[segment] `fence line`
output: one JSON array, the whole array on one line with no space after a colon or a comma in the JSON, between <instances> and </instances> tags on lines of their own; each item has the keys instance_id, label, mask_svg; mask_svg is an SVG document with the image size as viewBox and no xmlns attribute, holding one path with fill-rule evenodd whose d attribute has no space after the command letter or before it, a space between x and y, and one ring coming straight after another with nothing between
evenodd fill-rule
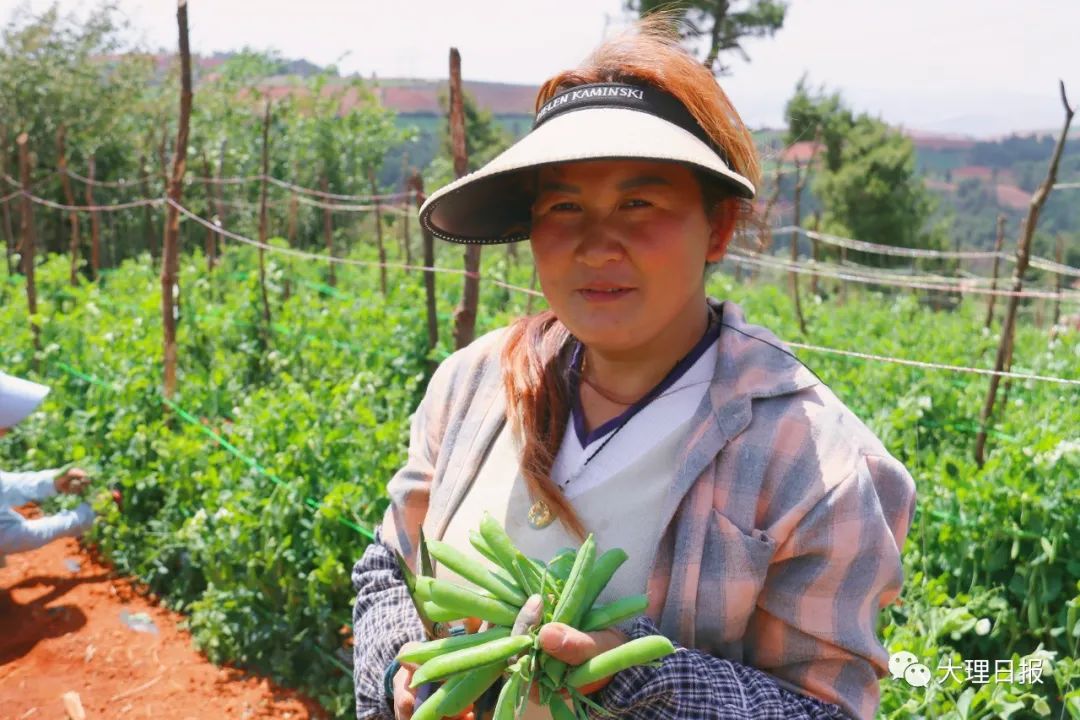
<instances>
[{"instance_id":1,"label":"fence line","mask_svg":"<svg viewBox=\"0 0 1080 720\"><path fill-rule=\"evenodd\" d=\"M305 205L324 209L328 209L337 212L372 212L378 207L381 211L393 214L403 214L406 212L410 212L408 204L403 211L401 206L390 204L367 204L363 205L334 203L321 201L302 196L297 196L296 200Z\"/></svg>"},{"instance_id":2,"label":"fence line","mask_svg":"<svg viewBox=\"0 0 1080 720\"><path fill-rule=\"evenodd\" d=\"M953 285L893 280L886 277L867 276L824 269L816 269L763 255L753 256L742 250L733 249L727 258L741 264L772 268L802 274L833 278L857 283L884 285L912 289L920 289L963 294L967 293L1000 296L1009 296L1050 299L1060 299L1067 302L1080 302L1080 293L1060 293L1049 291L1030 290L1024 291L999 290L974 286Z\"/></svg>"},{"instance_id":3,"label":"fence line","mask_svg":"<svg viewBox=\"0 0 1080 720\"><path fill-rule=\"evenodd\" d=\"M468 271L451 268L442 268L393 263L380 263L376 261L367 261L333 256L277 246L261 242L226 229L198 215L170 199L167 203L174 206L179 212L195 222L238 242L272 252L276 252L309 260L364 267L380 267L461 275L466 275Z\"/></svg>"},{"instance_id":4,"label":"fence line","mask_svg":"<svg viewBox=\"0 0 1080 720\"><path fill-rule=\"evenodd\" d=\"M401 199L410 200L415 196L412 191L383 194L342 194L323 191L298 185L269 175L257 174L222 178L186 175L185 184L203 183L217 185L228 185L245 184L264 180L277 186L297 193L330 199L343 200L390 200ZM67 168L64 172L71 178L92 186L113 187L125 187L159 177L154 172L130 181L125 180L111 181L91 179ZM19 181L4 174L4 179L17 186Z\"/></svg>"},{"instance_id":5,"label":"fence line","mask_svg":"<svg viewBox=\"0 0 1080 720\"><path fill-rule=\"evenodd\" d=\"M413 191L384 194L356 194L352 195L346 194L338 194L304 187L270 176L266 176L267 181L279 187L303 194L331 199L346 200L385 200L400 199L410 200L415 196Z\"/></svg>"},{"instance_id":6,"label":"fence line","mask_svg":"<svg viewBox=\"0 0 1080 720\"><path fill-rule=\"evenodd\" d=\"M935 363L862 353L807 344L788 342L788 346L811 351L843 355L857 358L924 368L987 375L997 375L1013 379L1047 382L1070 385L1080 385L1080 380L1032 374L995 371L987 369ZM367 261L358 261L345 258L337 258L263 244L257 241L216 227L221 232L240 242L273 251L279 252L325 262L339 262L343 264L395 268L428 272L446 272L461 275L469 274L463 270ZM507 289L542 297L542 293L484 276L478 276L488 282ZM170 201L179 211L197 222L213 227L209 222L189 211L181 205Z\"/></svg>"},{"instance_id":7,"label":"fence line","mask_svg":"<svg viewBox=\"0 0 1080 720\"><path fill-rule=\"evenodd\" d=\"M826 244L867 253L912 258L965 259L969 260L998 258L1015 263L1015 254L990 251L953 251L893 246L819 232L796 226L785 226L771 230L775 235L797 232L809 238ZM304 195L333 200L356 201L401 200L408 204L416 195L411 191L383 194L351 194L333 193L302 186L268 175L258 174L226 178L211 178L199 176L188 176L185 181L189 184L196 182L222 185L243 184L265 180L273 185ZM1080 269L1045 258L1034 256L1028 263L1033 267L1050 273L1080 277ZM143 180L157 177L153 174L131 181L112 181L92 180L67 168L65 173L72 178L88 184L112 187L127 187ZM316 207L345 212L366 212L374 209L374 205L333 205L299 197L300 202ZM40 184L59 173L55 171L34 181L33 185ZM1080 187L1078 183L1058 183L1054 189ZM3 179L14 186L20 185L17 180L4 173ZM0 203L9 200L10 195L0 199Z\"/></svg>"},{"instance_id":8,"label":"fence line","mask_svg":"<svg viewBox=\"0 0 1080 720\"><path fill-rule=\"evenodd\" d=\"M126 188L153 179L160 177L158 173L149 173L143 176L128 180L123 179L115 181L99 180L90 178L79 174L69 168L63 171L71 178L88 185L94 186L118 188Z\"/></svg>"},{"instance_id":9,"label":"fence line","mask_svg":"<svg viewBox=\"0 0 1080 720\"><path fill-rule=\"evenodd\" d=\"M907 272L898 272L894 269L873 267L849 261L834 263L818 261L811 258L796 261L751 250L733 245L728 252L728 257L736 255L757 260L772 267L782 262L785 269L795 267L806 268L807 274L861 282L894 285L902 287L917 287L916 283L922 282L939 286L944 290L954 289L958 292L980 292L979 285L994 283L996 279L964 272L957 276L913 271ZM1028 289L1052 293L1056 298L1058 290L1029 284ZM1007 290L995 290L989 294L1011 294ZM999 277L996 282L1000 284L1005 281Z\"/></svg>"},{"instance_id":10,"label":"fence line","mask_svg":"<svg viewBox=\"0 0 1080 720\"><path fill-rule=\"evenodd\" d=\"M1080 386L1080 379L1061 378L1057 377L1004 371L997 371L981 368L951 365L884 356L793 342L785 342L788 346L809 351L840 355L862 359L903 365L921 368L962 372L1020 380L1028 380Z\"/></svg>"},{"instance_id":11,"label":"fence line","mask_svg":"<svg viewBox=\"0 0 1080 720\"><path fill-rule=\"evenodd\" d=\"M136 201L142 204L159 204L163 202L173 206L186 217L224 236L241 243L308 260L364 267L382 267L406 270L483 277L461 269L433 267L400 263L383 263L336 257L266 244L228 230L198 215L170 199ZM997 376L1013 379L1056 383L1080 386L1080 380L1032 374L1017 373L896 358L793 342L788 342L788 346L806 350L929 369ZM1016 293L1007 290L995 291L985 288L968 288L933 285L928 283L900 283L879 278L868 278L842 273L829 273L797 266L781 261L764 261L736 254L728 256L735 262L771 267L799 273L833 276L854 281L944 291L1050 298L1059 298L1058 293L1027 291ZM498 287L542 298L543 293L488 277L482 278ZM1061 294L1062 299L1080 300L1080 293ZM42 202L51 206L57 206L61 209L72 209L49 201ZM113 209L117 206L102 206L101 210ZM43 200L27 193L32 200Z\"/></svg>"},{"instance_id":12,"label":"fence line","mask_svg":"<svg viewBox=\"0 0 1080 720\"><path fill-rule=\"evenodd\" d=\"M73 205L68 205L45 199L23 191L19 191L14 194L24 196L34 203L62 211L87 212L103 212L124 210L138 207L159 205L164 202L164 198L148 198L110 205L91 206Z\"/></svg>"},{"instance_id":13,"label":"fence line","mask_svg":"<svg viewBox=\"0 0 1080 720\"><path fill-rule=\"evenodd\" d=\"M992 259L996 257L1009 262L1016 262L1015 254L991 251L957 251L935 250L886 245L813 231L797 226L785 226L771 231L775 234L797 232L811 239L831 245L872 254L914 258L963 259ZM1029 265L1054 273L1080 277L1080 269L1035 256L1030 259Z\"/></svg>"}]
</instances>

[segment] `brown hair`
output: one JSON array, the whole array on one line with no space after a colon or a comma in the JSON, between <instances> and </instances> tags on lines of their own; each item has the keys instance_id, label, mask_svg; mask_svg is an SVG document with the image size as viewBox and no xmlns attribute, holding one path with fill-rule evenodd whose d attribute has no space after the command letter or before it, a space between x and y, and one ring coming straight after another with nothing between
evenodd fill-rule
<instances>
[{"instance_id":1,"label":"brown hair","mask_svg":"<svg viewBox=\"0 0 1080 720\"><path fill-rule=\"evenodd\" d=\"M580 67L555 75L540 88L536 101L537 109L558 93L579 85L606 82L644 83L664 90L678 98L712 139L725 150L732 168L757 186L760 176L760 167L752 137L711 72L679 46L678 33L670 15L655 14L636 23L634 31L607 40L592 53ZM579 538L586 536L582 522L550 476L554 460L566 430L571 401L566 375L569 365L570 333L550 310L516 320L509 329L502 356L504 386L514 430L524 440L521 469L531 496L545 502L554 514ZM698 174L707 211L717 202L730 202L742 224L752 220L753 208L751 201L734 201Z\"/></svg>"}]
</instances>

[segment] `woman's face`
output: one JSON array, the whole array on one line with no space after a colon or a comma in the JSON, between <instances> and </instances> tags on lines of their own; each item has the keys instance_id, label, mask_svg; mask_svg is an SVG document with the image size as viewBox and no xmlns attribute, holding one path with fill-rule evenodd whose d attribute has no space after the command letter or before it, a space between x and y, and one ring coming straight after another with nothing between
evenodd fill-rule
<instances>
[{"instance_id":1,"label":"woman's face","mask_svg":"<svg viewBox=\"0 0 1080 720\"><path fill-rule=\"evenodd\" d=\"M616 353L641 347L666 335L681 337L681 323L700 323L700 309L695 307L704 301L704 264L721 259L734 226L733 206L724 202L714 218L706 217L700 185L691 170L682 164L654 161L605 160L566 163L542 168L539 173L536 199L533 206L531 244L543 292L553 311L574 335L588 346Z\"/></svg>"}]
</instances>

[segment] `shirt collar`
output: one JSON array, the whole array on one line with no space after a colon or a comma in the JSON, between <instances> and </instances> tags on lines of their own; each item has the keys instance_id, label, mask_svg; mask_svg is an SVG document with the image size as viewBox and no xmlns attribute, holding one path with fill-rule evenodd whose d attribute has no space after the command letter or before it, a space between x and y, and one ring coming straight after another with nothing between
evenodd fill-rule
<instances>
[{"instance_id":1,"label":"shirt collar","mask_svg":"<svg viewBox=\"0 0 1080 720\"><path fill-rule=\"evenodd\" d=\"M821 384L821 380L805 365L769 330L746 322L742 308L734 302L708 298L708 302L720 315L723 330L719 337L719 352L709 393L718 414L737 405L748 406L750 400L790 394Z\"/></svg>"},{"instance_id":2,"label":"shirt collar","mask_svg":"<svg viewBox=\"0 0 1080 720\"><path fill-rule=\"evenodd\" d=\"M582 448L586 447L628 421L651 402L678 382L686 373L718 339L721 333L720 315L715 311L710 313L709 323L704 334L688 353L678 362L666 376L643 397L620 414L604 423L590 432L586 432L584 412L580 402L579 383L585 347L582 343L576 342L570 362L570 382L571 416L574 429Z\"/></svg>"}]
</instances>

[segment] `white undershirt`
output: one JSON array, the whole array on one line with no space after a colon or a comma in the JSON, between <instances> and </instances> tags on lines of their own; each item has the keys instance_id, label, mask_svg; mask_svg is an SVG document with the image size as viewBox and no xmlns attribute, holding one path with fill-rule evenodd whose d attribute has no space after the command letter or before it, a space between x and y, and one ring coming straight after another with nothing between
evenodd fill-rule
<instances>
[{"instance_id":1,"label":"white undershirt","mask_svg":"<svg viewBox=\"0 0 1080 720\"><path fill-rule=\"evenodd\" d=\"M552 479L560 487L567 498L571 499L602 483L643 456L666 436L662 429L680 427L694 414L705 395L713 376L718 354L718 344L712 343L685 373L660 395L635 414L620 430L616 428L599 438L595 438L583 448L577 434L571 416L552 469ZM611 439L586 466L585 461L610 437ZM565 488L562 484L573 477Z\"/></svg>"}]
</instances>

